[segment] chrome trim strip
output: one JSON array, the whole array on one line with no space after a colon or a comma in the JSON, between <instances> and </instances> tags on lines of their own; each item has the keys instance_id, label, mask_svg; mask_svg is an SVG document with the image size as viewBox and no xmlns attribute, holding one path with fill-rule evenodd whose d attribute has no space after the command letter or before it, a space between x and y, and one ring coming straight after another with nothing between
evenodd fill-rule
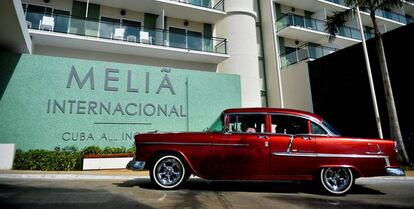
<instances>
[{"instance_id":1,"label":"chrome trim strip","mask_svg":"<svg viewBox=\"0 0 414 209\"><path fill-rule=\"evenodd\" d=\"M274 152L271 154L275 156L279 156L304 157L311 157L336 158L334 157L341 158L380 158L384 159L386 166L390 166L389 156L381 155L371 155L351 154L338 154L318 153L303 153L299 152L295 153L289 152Z\"/></svg>"},{"instance_id":2,"label":"chrome trim strip","mask_svg":"<svg viewBox=\"0 0 414 209\"><path fill-rule=\"evenodd\" d=\"M218 143L213 143L210 145L215 146L229 146L244 147L249 147L249 144L232 144Z\"/></svg>"},{"instance_id":3,"label":"chrome trim strip","mask_svg":"<svg viewBox=\"0 0 414 209\"><path fill-rule=\"evenodd\" d=\"M279 156L288 156L303 157L317 157L317 154L315 153L298 153L294 152L296 153L289 152L291 153L287 152L273 152L272 155Z\"/></svg>"},{"instance_id":4,"label":"chrome trim strip","mask_svg":"<svg viewBox=\"0 0 414 209\"><path fill-rule=\"evenodd\" d=\"M247 147L250 145L248 144L236 144L216 143L195 143L177 142L139 142L138 145L178 145L195 146L230 146L243 147Z\"/></svg>"},{"instance_id":5,"label":"chrome trim strip","mask_svg":"<svg viewBox=\"0 0 414 209\"><path fill-rule=\"evenodd\" d=\"M181 145L198 146L208 146L212 144L210 143L193 143L177 142L140 142L136 144L141 145L139 144L144 145Z\"/></svg>"}]
</instances>

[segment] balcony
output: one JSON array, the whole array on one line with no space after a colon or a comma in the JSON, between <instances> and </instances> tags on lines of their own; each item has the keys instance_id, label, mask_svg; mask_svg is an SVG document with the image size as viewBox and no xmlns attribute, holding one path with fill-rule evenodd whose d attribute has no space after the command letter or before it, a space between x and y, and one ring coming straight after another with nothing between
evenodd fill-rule
<instances>
[{"instance_id":1,"label":"balcony","mask_svg":"<svg viewBox=\"0 0 414 209\"><path fill-rule=\"evenodd\" d=\"M305 60L312 59L316 59L325 56L339 50L334 48L316 45L310 44L305 44L305 45L298 47L295 51L287 53L282 54L280 55L281 63L281 67L283 68L293 64L298 63Z\"/></svg>"},{"instance_id":2,"label":"balcony","mask_svg":"<svg viewBox=\"0 0 414 209\"><path fill-rule=\"evenodd\" d=\"M224 18L226 14L224 5L226 0L115 0L90 0L90 4L91 3L117 8L123 9L127 9L140 12L156 14L160 15L164 13L165 16L180 19L184 19L199 22L214 24ZM80 0L85 2L88 0Z\"/></svg>"},{"instance_id":3,"label":"balcony","mask_svg":"<svg viewBox=\"0 0 414 209\"><path fill-rule=\"evenodd\" d=\"M310 18L305 17L289 13L279 18L276 23L277 27L277 35L283 37L291 39L301 40L307 42L311 42L320 44L327 43L329 34L325 32L326 22L321 20ZM358 43L361 39L361 37L359 29L344 26L339 28L335 41L338 44L345 47ZM366 37L370 39L374 35L370 33L366 33Z\"/></svg>"},{"instance_id":4,"label":"balcony","mask_svg":"<svg viewBox=\"0 0 414 209\"><path fill-rule=\"evenodd\" d=\"M386 25L386 26L388 30L392 30L401 26L407 24L408 21L406 17L403 15L395 12L382 10L378 10L376 11L377 21L381 24ZM372 23L367 9L361 9L362 13L363 14L361 18L362 18L363 25L367 25L372 27ZM345 1L346 0L323 0L346 7L347 7Z\"/></svg>"},{"instance_id":5,"label":"balcony","mask_svg":"<svg viewBox=\"0 0 414 209\"><path fill-rule=\"evenodd\" d=\"M151 28L138 27L131 25L81 18L71 16L54 14L50 15L45 15L42 13L26 12L26 20L35 44L49 45L61 47L117 53L159 58L208 63L219 63L227 58L227 44L226 39L213 37L206 37L201 35L201 33L179 33L166 30Z\"/></svg>"},{"instance_id":6,"label":"balcony","mask_svg":"<svg viewBox=\"0 0 414 209\"><path fill-rule=\"evenodd\" d=\"M376 16L381 17L398 22L403 24L407 24L407 20L405 16L394 12L382 10L378 9L376 12ZM362 9L362 11L368 13L369 15L369 10L367 9Z\"/></svg>"},{"instance_id":7,"label":"balcony","mask_svg":"<svg viewBox=\"0 0 414 209\"><path fill-rule=\"evenodd\" d=\"M172 1L187 4L200 7L206 8L213 9L221 11L224 11L224 0L220 0L216 2L209 1L205 0L170 0L168 1Z\"/></svg>"}]
</instances>

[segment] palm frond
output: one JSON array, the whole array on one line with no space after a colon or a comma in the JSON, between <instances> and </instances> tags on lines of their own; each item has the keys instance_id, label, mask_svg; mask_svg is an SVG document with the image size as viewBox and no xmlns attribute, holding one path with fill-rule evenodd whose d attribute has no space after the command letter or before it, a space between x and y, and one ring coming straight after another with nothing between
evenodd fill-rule
<instances>
[{"instance_id":1,"label":"palm frond","mask_svg":"<svg viewBox=\"0 0 414 209\"><path fill-rule=\"evenodd\" d=\"M392 9L401 7L403 2L402 0L377 0L378 3L375 6L375 10L378 9Z\"/></svg>"},{"instance_id":2,"label":"palm frond","mask_svg":"<svg viewBox=\"0 0 414 209\"><path fill-rule=\"evenodd\" d=\"M365 8L369 8L373 5L375 5L375 2L379 0L345 0L345 3L348 7L353 8L359 7L362 8L362 7Z\"/></svg>"},{"instance_id":3,"label":"palm frond","mask_svg":"<svg viewBox=\"0 0 414 209\"><path fill-rule=\"evenodd\" d=\"M336 34L338 33L339 28L343 27L348 20L355 14L355 9L353 8L340 12L333 12L335 13L331 16L327 17L327 20L325 30L329 35L329 40L332 41L336 38Z\"/></svg>"}]
</instances>

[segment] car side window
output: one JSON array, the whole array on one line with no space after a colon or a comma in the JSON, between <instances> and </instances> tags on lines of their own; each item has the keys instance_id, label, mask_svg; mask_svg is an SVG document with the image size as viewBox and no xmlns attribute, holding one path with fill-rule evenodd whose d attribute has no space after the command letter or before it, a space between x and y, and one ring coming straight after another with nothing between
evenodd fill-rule
<instances>
[{"instance_id":1,"label":"car side window","mask_svg":"<svg viewBox=\"0 0 414 209\"><path fill-rule=\"evenodd\" d=\"M293 116L279 115L272 115L271 118L272 118L271 133L288 134L294 135L299 134L309 134L308 124L306 119L298 117Z\"/></svg>"},{"instance_id":2,"label":"car side window","mask_svg":"<svg viewBox=\"0 0 414 209\"><path fill-rule=\"evenodd\" d=\"M313 122L311 122L311 133L313 134L317 134L326 135L327 133L321 126Z\"/></svg>"},{"instance_id":3,"label":"car side window","mask_svg":"<svg viewBox=\"0 0 414 209\"><path fill-rule=\"evenodd\" d=\"M265 131L265 115L256 114L230 114L229 117L230 121L229 122L229 131L231 132L244 133L264 133Z\"/></svg>"}]
</instances>

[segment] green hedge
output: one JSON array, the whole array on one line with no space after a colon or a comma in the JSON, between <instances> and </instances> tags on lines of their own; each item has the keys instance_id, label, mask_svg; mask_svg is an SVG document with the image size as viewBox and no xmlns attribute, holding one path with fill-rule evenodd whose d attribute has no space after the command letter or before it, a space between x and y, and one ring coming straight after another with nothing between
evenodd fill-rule
<instances>
[{"instance_id":1,"label":"green hedge","mask_svg":"<svg viewBox=\"0 0 414 209\"><path fill-rule=\"evenodd\" d=\"M82 159L83 155L88 154L107 154L130 153L135 153L135 147L127 149L124 147L106 147L102 149L96 146L91 146L83 149L79 150L75 147L66 147L64 148L56 147L55 150L38 150L40 149L26 151L16 150L16 153L13 168L21 170L35 170L56 171L82 170Z\"/></svg>"}]
</instances>

